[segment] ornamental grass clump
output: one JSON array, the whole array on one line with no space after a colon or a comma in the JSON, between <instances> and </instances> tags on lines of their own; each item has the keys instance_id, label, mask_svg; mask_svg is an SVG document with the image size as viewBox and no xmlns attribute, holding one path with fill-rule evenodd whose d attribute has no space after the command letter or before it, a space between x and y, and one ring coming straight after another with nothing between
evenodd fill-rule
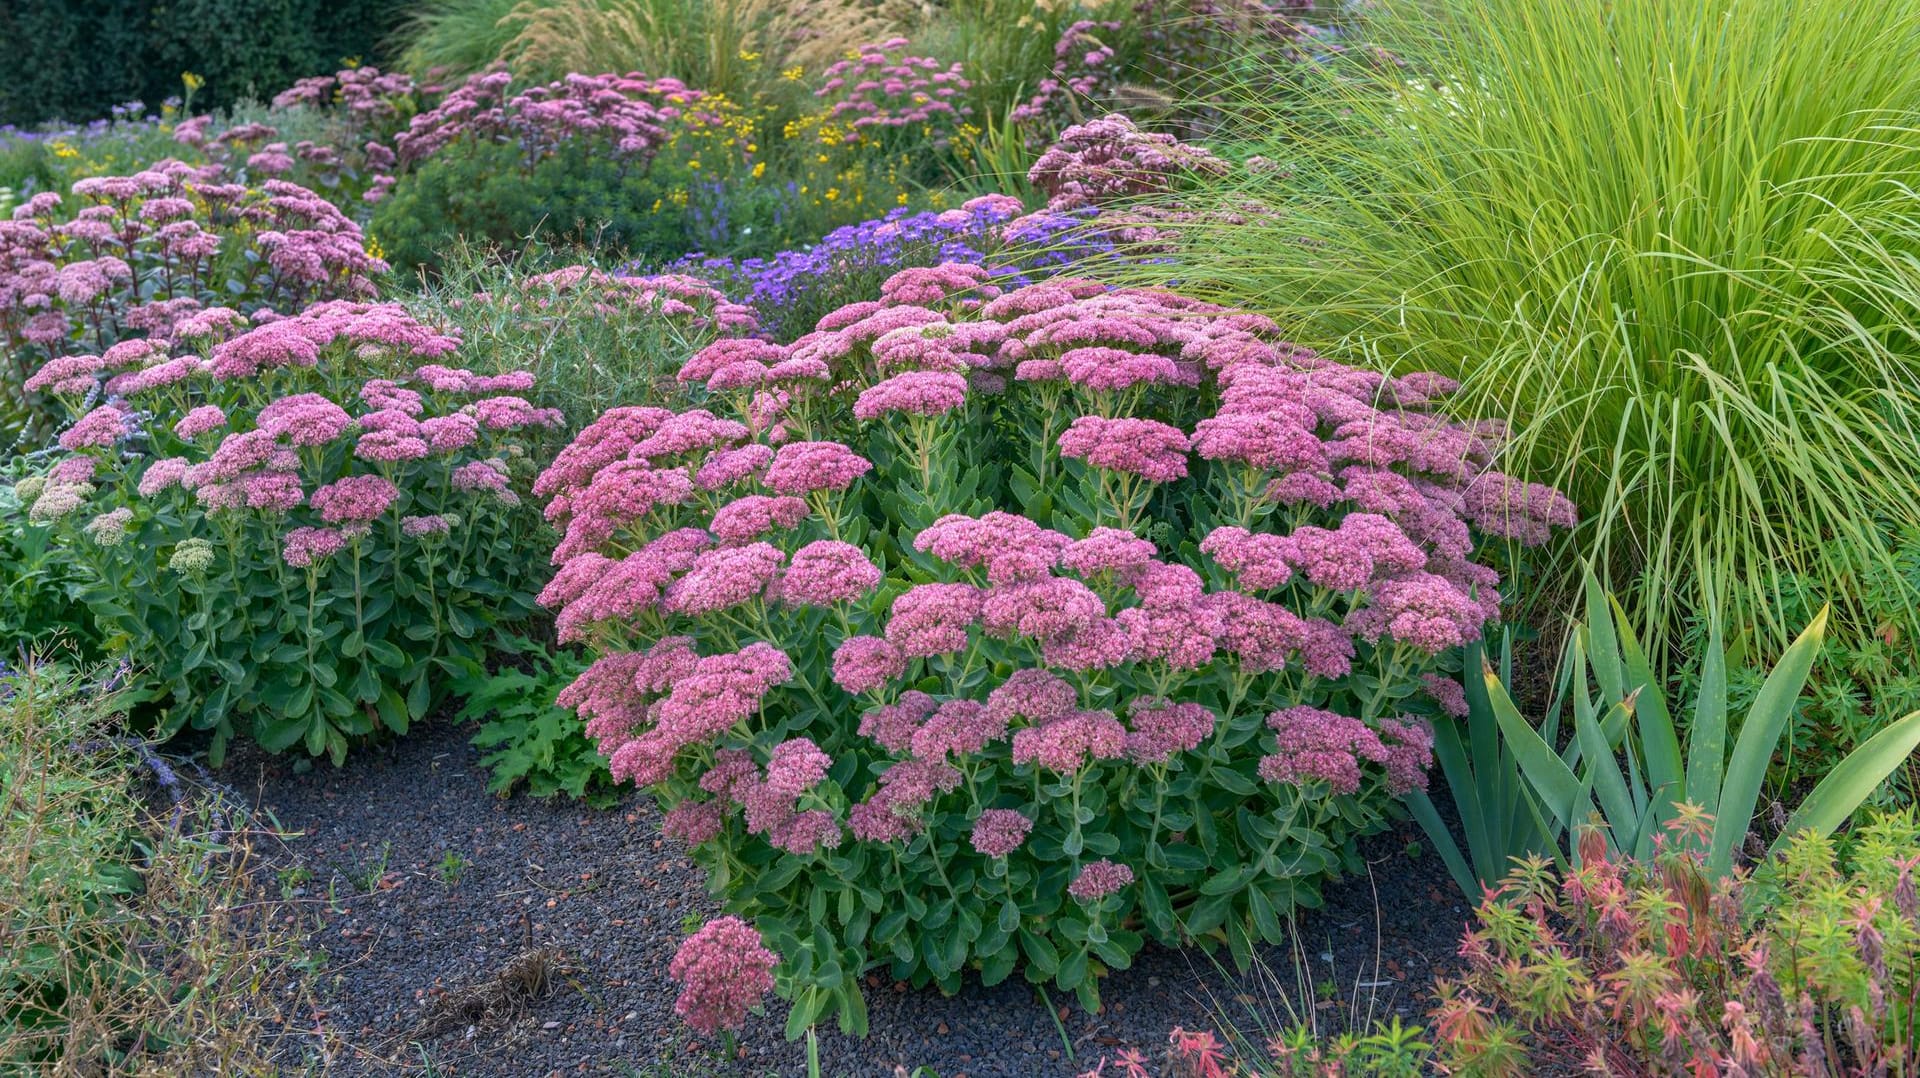
<instances>
[{"instance_id":1,"label":"ornamental grass clump","mask_svg":"<svg viewBox=\"0 0 1920 1078\"><path fill-rule=\"evenodd\" d=\"M1302 82L1308 97L1280 103L1258 91L1234 95L1241 152L1269 154L1278 166L1215 185L1217 202L1264 201L1275 213L1188 233L1177 274L1201 295L1282 312L1307 343L1461 378L1461 409L1513 422L1515 463L1552 478L1591 510L1582 544L1609 569L1655 660L1665 667L1701 608L1729 601L1736 628L1752 630L1762 664L1782 653L1813 608L1832 601L1841 645L1876 649L1915 637L1920 600L1900 547L1920 522L1913 472L1920 468L1920 357L1914 350L1920 130L1920 69L1904 61L1920 38L1920 2L1896 0L1866 19L1846 0L1781 5L1745 0L1707 7L1681 0L1636 0L1599 6L1573 0L1453 1L1377 9L1366 32L1397 59L1385 65L1360 52ZM1898 676L1858 688L1894 699L1879 715L1904 714ZM1814 774L1834 758L1797 755ZM1823 729L1807 740L1851 745Z\"/></svg>"},{"instance_id":2,"label":"ornamental grass clump","mask_svg":"<svg viewBox=\"0 0 1920 1078\"><path fill-rule=\"evenodd\" d=\"M290 312L315 301L369 297L387 264L369 253L361 229L328 200L297 184L271 179L256 187L223 181L224 168L166 160L132 175L91 177L75 182L69 197L44 191L14 209L11 220L0 221L0 350L7 358L11 421L14 426L45 426L18 395L66 392L90 378L85 368L106 350L123 343L134 349L184 333L207 333L233 316L265 309Z\"/></svg>"},{"instance_id":3,"label":"ornamental grass clump","mask_svg":"<svg viewBox=\"0 0 1920 1078\"><path fill-rule=\"evenodd\" d=\"M409 302L409 308L432 322L456 328L474 362L488 371L528 369L537 379L528 399L542 406L566 408L584 400L610 404L655 399L674 384L678 358L717 339L756 334L761 326L755 309L732 302L713 285L688 275L669 273L638 276L577 264L536 273L521 265L503 265L470 249L453 253L442 276ZM556 450L573 431L557 429L539 448Z\"/></svg>"},{"instance_id":4,"label":"ornamental grass clump","mask_svg":"<svg viewBox=\"0 0 1920 1078\"><path fill-rule=\"evenodd\" d=\"M559 698L585 720L618 779L651 788L727 908L764 934L796 1034L829 1015L863 1030L867 970L953 991L969 969L991 985L1018 972L1098 1004L1098 977L1128 964L1145 942L1223 944L1242 962L1332 875L1356 867L1355 839L1386 825L1397 795L1422 787L1432 756L1422 684L1499 612L1498 573L1480 554L1482 540L1536 542L1573 519L1567 500L1488 468L1502 432L1450 422L1437 408L1454 386L1436 377L1381 378L1284 343L1271 321L1167 293L1062 278L1002 292L976 264L906 269L790 344L723 339L693 354L680 371L680 407L615 407L582 430L534 484L559 537L542 603L556 611L561 639L584 642L599 657Z\"/></svg>"},{"instance_id":5,"label":"ornamental grass clump","mask_svg":"<svg viewBox=\"0 0 1920 1078\"><path fill-rule=\"evenodd\" d=\"M96 355L63 356L48 363L62 374L45 387L75 414L51 466L15 487L30 526L51 529L106 646L127 656L137 674L126 692L155 715L161 737L189 728L210 731L215 761L237 735L277 753L297 746L340 762L352 743L381 729L401 734L435 702L437 686L482 655L490 626L529 612L538 568L515 514L529 469L523 443L562 417L527 400L536 383L526 371L484 376L447 364L459 343L391 305L331 301L291 317L247 319L228 308L211 308L175 327L173 340L128 339Z\"/></svg>"}]
</instances>

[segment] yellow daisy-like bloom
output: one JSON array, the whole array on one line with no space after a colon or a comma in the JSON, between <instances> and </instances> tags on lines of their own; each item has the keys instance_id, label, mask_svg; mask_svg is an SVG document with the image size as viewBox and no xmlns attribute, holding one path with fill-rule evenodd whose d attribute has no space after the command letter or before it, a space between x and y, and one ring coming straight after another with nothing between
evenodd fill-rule
<instances>
[{"instance_id":1,"label":"yellow daisy-like bloom","mask_svg":"<svg viewBox=\"0 0 1920 1078\"><path fill-rule=\"evenodd\" d=\"M781 77L787 81L797 82L804 76L804 70L802 66L796 65L785 69L781 72Z\"/></svg>"},{"instance_id":2,"label":"yellow daisy-like bloom","mask_svg":"<svg viewBox=\"0 0 1920 1078\"><path fill-rule=\"evenodd\" d=\"M766 167L766 163L762 161L754 164L751 175L755 179L759 179L763 177Z\"/></svg>"}]
</instances>

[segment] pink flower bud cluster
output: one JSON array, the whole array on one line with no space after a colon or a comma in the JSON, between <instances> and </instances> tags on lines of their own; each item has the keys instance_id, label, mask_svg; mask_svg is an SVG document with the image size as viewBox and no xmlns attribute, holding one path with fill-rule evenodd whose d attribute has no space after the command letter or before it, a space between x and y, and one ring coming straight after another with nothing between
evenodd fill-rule
<instances>
[{"instance_id":1,"label":"pink flower bud cluster","mask_svg":"<svg viewBox=\"0 0 1920 1078\"><path fill-rule=\"evenodd\" d=\"M682 987L674 1011L693 1029L706 1035L743 1026L749 1009L775 987L772 972L780 960L765 947L760 934L740 918L729 915L710 921L681 944L668 967L671 978Z\"/></svg>"},{"instance_id":2,"label":"pink flower bud cluster","mask_svg":"<svg viewBox=\"0 0 1920 1078\"><path fill-rule=\"evenodd\" d=\"M1112 114L1066 128L1029 169L1028 180L1049 199L1049 210L1059 211L1091 205L1098 206L1135 197L1168 193L1178 178L1224 175L1228 170L1226 163L1201 147L1181 142L1172 135L1142 131L1124 115Z\"/></svg>"},{"instance_id":3,"label":"pink flower bud cluster","mask_svg":"<svg viewBox=\"0 0 1920 1078\"><path fill-rule=\"evenodd\" d=\"M399 111L395 100L409 97L416 89L411 76L398 72L381 72L377 67L364 66L343 69L333 74L300 79L270 100L275 111L303 107L324 108L336 105L354 114L371 118L393 117Z\"/></svg>"},{"instance_id":4,"label":"pink flower bud cluster","mask_svg":"<svg viewBox=\"0 0 1920 1078\"><path fill-rule=\"evenodd\" d=\"M1091 903L1118 892L1136 879L1132 869L1125 865L1104 859L1084 864L1068 888L1068 894L1079 901Z\"/></svg>"},{"instance_id":5,"label":"pink flower bud cluster","mask_svg":"<svg viewBox=\"0 0 1920 1078\"><path fill-rule=\"evenodd\" d=\"M1295 785L1324 782L1334 794L1354 794L1360 789L1363 763L1379 765L1387 788L1397 795L1425 787L1432 760L1432 732L1414 719L1382 719L1378 733L1361 721L1313 707L1297 706L1273 712L1266 722L1275 735L1275 751L1261 759L1258 772L1265 781Z\"/></svg>"}]
</instances>

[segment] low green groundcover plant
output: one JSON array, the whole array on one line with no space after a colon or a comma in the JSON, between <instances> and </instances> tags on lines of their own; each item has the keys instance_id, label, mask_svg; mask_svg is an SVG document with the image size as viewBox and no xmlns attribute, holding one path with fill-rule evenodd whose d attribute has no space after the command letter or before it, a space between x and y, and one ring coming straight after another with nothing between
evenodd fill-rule
<instances>
[{"instance_id":1,"label":"low green groundcover plant","mask_svg":"<svg viewBox=\"0 0 1920 1078\"><path fill-rule=\"evenodd\" d=\"M1098 1005L1098 977L1130 962L1145 942L1223 944L1244 963L1258 940L1283 941L1288 913L1318 903L1322 880L1358 866L1355 839L1385 826L1399 795L1424 786L1432 741L1424 698L1453 653L1499 613L1498 574L1475 549L1543 540L1574 517L1564 497L1490 469L1501 431L1452 423L1436 410L1453 385L1430 375L1391 379L1341 366L1281 341L1271 321L1154 290L1119 290L1063 278L1000 294L977 265L906 269L788 346L737 338L703 347L679 370L687 407L617 407L585 427L534 485L560 535L543 603L557 610L558 635L599 655L559 699L585 718L616 778L651 788L730 914L690 939L674 964L683 1015L699 1029L727 1028L776 982L791 999L790 1034L837 1014L845 1028L865 1029L861 979L870 968L952 992L969 969L991 985L1017 972Z\"/></svg>"},{"instance_id":2,"label":"low green groundcover plant","mask_svg":"<svg viewBox=\"0 0 1920 1078\"><path fill-rule=\"evenodd\" d=\"M490 770L489 792L505 797L521 789L539 799L563 794L597 808L608 808L618 800L605 757L599 755L575 714L554 702L559 691L580 675L587 663L571 650L548 651L540 642L515 635L504 639L494 652L505 664L490 672L477 663L453 684L455 693L465 700L457 717L478 722L471 744L484 752L478 763Z\"/></svg>"},{"instance_id":3,"label":"low green groundcover plant","mask_svg":"<svg viewBox=\"0 0 1920 1078\"><path fill-rule=\"evenodd\" d=\"M1919 1052L1913 1038L1920 914L1913 875L1920 858L1920 835L1910 811L1876 816L1842 842L1805 832L1753 872L1716 879L1707 862L1712 819L1689 806L1667 823L1667 840L1648 858L1622 857L1596 828L1582 834L1580 868L1558 871L1539 857L1520 863L1484 901L1460 951L1467 969L1441 981L1432 1030L1447 1072L1504 1077L1537 1074L1551 1066L1597 1073L1787 1076L1910 1073Z\"/></svg>"},{"instance_id":4,"label":"low green groundcover plant","mask_svg":"<svg viewBox=\"0 0 1920 1078\"><path fill-rule=\"evenodd\" d=\"M530 432L559 424L560 414L525 400L535 381L525 371L483 376L443 364L459 343L415 320L397 305L333 302L253 325L230 309L212 308L175 325L170 342L130 339L94 355L59 356L34 377L79 417L60 436L61 457L14 488L30 528L53 528L106 648L135 664L129 699L158 707L162 737L189 727L210 732L216 762L237 734L276 752L297 746L341 761L352 740L382 727L397 733L427 712L445 681L481 655L492 626L529 613L541 570L514 510L530 463L521 445Z\"/></svg>"}]
</instances>

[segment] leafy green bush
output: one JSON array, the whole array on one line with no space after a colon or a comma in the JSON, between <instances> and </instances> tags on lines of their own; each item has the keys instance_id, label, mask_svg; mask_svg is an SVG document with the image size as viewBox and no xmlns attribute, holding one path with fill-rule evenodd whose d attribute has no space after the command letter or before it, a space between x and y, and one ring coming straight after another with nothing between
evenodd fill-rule
<instances>
[{"instance_id":1,"label":"leafy green bush","mask_svg":"<svg viewBox=\"0 0 1920 1078\"><path fill-rule=\"evenodd\" d=\"M817 110L787 120L766 100L739 101L669 81L599 76L521 88L497 72L455 90L441 106L420 115L399 139L404 173L373 216L370 229L395 264L436 269L460 241L521 250L535 235L548 244L593 246L645 265L659 265L696 250L718 255L771 251L811 242L833 227L868 216L874 206L905 204L924 156L881 146L875 137ZM603 114L596 125L538 106L553 100ZM482 109L496 111L500 122L475 126L467 117Z\"/></svg>"},{"instance_id":2,"label":"leafy green bush","mask_svg":"<svg viewBox=\"0 0 1920 1078\"><path fill-rule=\"evenodd\" d=\"M1308 104L1245 102L1246 151L1266 153L1276 168L1218 186L1222 202L1254 199L1281 211L1214 228L1197 225L1174 273L1198 291L1267 309L1314 346L1461 378L1464 408L1515 423L1517 468L1560 486L1591 512L1583 539L1609 568L1661 664L1696 606L1716 599L1702 566L1716 564L1735 582L1731 625L1754 628L1757 659L1786 647L1789 577L1834 603L1839 636L1852 644L1888 620L1913 637L1920 595L1865 595L1863 582L1894 563L1896 536L1920 523L1920 487L1900 479L1920 472L1920 381L1913 297L1919 292L1920 198L1910 181L1920 162L1920 69L1903 60L1920 41L1920 1L1895 0L1864 20L1847 0L1779 4L1737 0L1708 12L1684 0L1626 0L1603 8L1574 0L1453 0L1380 9L1367 31L1392 53L1355 52L1326 70Z\"/></svg>"},{"instance_id":3,"label":"leafy green bush","mask_svg":"<svg viewBox=\"0 0 1920 1078\"><path fill-rule=\"evenodd\" d=\"M218 109L247 99L262 100L300 77L334 71L345 60L373 61L403 5L387 0L116 0L76 5L62 0L18 0L0 8L0 40L31 45L34 63L18 65L0 85L0 123L31 124L54 119L83 120L107 115L111 107L135 99L155 104L178 89L181 72L195 72L205 78L205 104Z\"/></svg>"},{"instance_id":4,"label":"leafy green bush","mask_svg":"<svg viewBox=\"0 0 1920 1078\"><path fill-rule=\"evenodd\" d=\"M484 751L479 763L493 772L487 790L503 797L522 787L532 796L545 799L562 794L597 808L611 807L620 797L607 769L608 761L598 753L577 714L554 703L556 695L585 670L588 662L573 651L550 649L526 637L507 637L498 650L509 664L491 673L476 664L454 682L453 693L466 698L458 718L479 723L471 744Z\"/></svg>"}]
</instances>

